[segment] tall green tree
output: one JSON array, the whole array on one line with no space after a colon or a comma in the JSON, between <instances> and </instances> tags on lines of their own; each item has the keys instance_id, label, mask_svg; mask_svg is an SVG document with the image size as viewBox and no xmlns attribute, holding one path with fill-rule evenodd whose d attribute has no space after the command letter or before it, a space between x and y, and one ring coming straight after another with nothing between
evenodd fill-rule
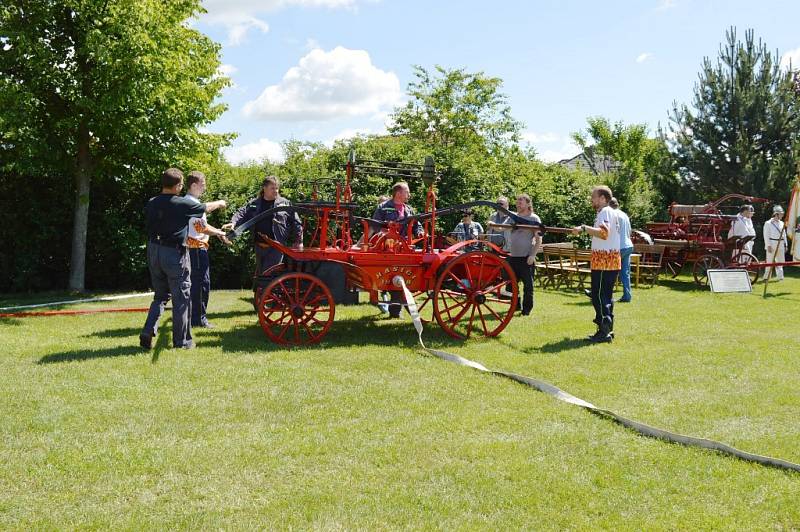
<instances>
[{"instance_id":1,"label":"tall green tree","mask_svg":"<svg viewBox=\"0 0 800 532\"><path fill-rule=\"evenodd\" d=\"M438 187L441 198L449 203L493 195L502 190L498 164L511 158L525 159L518 146L521 123L513 118L506 96L500 92L503 80L481 73L471 73L461 69L448 69L437 65L432 73L419 65L414 67L415 80L407 86L408 102L394 111L389 131L396 135L403 135L416 142L435 158L437 166L445 171ZM505 180L512 176L502 175Z\"/></svg>"},{"instance_id":2,"label":"tall green tree","mask_svg":"<svg viewBox=\"0 0 800 532\"><path fill-rule=\"evenodd\" d=\"M638 124L626 125L622 122L612 123L604 117L589 117L587 121L586 131L573 133L573 139L582 149L594 173L601 173L604 180L612 189L615 195L630 213L634 223L650 220L655 212L658 195L654 185L665 172L670 172L669 155L661 138L650 138L646 124Z\"/></svg>"},{"instance_id":3,"label":"tall green tree","mask_svg":"<svg viewBox=\"0 0 800 532\"><path fill-rule=\"evenodd\" d=\"M670 116L669 131L665 136L669 141L684 183L702 197L717 196L732 192L782 199L786 196L794 171L800 122L797 97L794 90L792 73L780 69L778 52L772 54L761 40L756 41L752 30L746 30L744 42L738 40L736 29L732 27L726 34L726 42L721 45L716 62L706 57L694 91L692 106L674 104Z\"/></svg>"},{"instance_id":4,"label":"tall green tree","mask_svg":"<svg viewBox=\"0 0 800 532\"><path fill-rule=\"evenodd\" d=\"M160 169L190 160L213 159L227 136L201 133L199 127L216 119L225 109L214 100L229 81L217 75L220 47L184 22L202 10L199 0L4 0L0 8L0 172L40 180L45 187L48 180L68 179L73 182L74 199L70 269L68 285L71 290L84 290L91 192L102 183L152 180Z\"/></svg>"}]
</instances>

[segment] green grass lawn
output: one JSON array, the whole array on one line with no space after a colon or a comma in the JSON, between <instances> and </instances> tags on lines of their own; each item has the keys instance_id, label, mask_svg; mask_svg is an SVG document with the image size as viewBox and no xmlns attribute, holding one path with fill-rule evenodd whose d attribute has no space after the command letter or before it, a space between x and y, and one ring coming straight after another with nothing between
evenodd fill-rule
<instances>
[{"instance_id":1,"label":"green grass lawn","mask_svg":"<svg viewBox=\"0 0 800 532\"><path fill-rule=\"evenodd\" d=\"M145 314L110 314L0 320L0 528L317 528L321 529L452 528L777 529L800 529L800 474L764 467L711 452L647 439L611 422L510 381L421 355L410 320L387 320L372 306L339 307L330 333L319 347L287 350L270 344L259 327L246 291L214 291L210 311L216 330L195 330L196 351L170 350L169 322L162 325L155 351L140 351L137 338ZM497 339L454 342L433 326L426 329L425 342L493 367L544 379L577 396L631 418L682 433L724 441L745 450L800 463L800 277L770 286L771 297L762 299L760 286L753 294L713 294L693 289L688 282L664 281L660 287L636 290L633 303L617 306L617 339L612 345L585 345L580 338L593 331L590 301L576 293L537 290L533 316L515 319ZM91 306L145 306L145 300L125 300ZM0 306L25 300L5 298Z\"/></svg>"}]
</instances>

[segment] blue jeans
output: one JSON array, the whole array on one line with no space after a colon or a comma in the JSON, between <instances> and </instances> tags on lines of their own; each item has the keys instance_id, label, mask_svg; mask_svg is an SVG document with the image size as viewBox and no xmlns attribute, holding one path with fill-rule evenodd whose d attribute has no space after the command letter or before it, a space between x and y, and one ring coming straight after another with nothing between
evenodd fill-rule
<instances>
[{"instance_id":1,"label":"blue jeans","mask_svg":"<svg viewBox=\"0 0 800 532\"><path fill-rule=\"evenodd\" d=\"M622 248L620 251L622 262L621 269L619 273L619 279L623 288L623 294L620 301L629 301L632 299L631 286L631 255L633 252L634 247L630 247L626 248Z\"/></svg>"}]
</instances>

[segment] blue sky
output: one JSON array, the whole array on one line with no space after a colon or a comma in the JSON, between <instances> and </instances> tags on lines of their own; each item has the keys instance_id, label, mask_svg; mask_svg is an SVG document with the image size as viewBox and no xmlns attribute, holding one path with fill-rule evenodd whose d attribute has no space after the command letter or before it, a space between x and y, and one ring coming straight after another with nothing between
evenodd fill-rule
<instances>
[{"instance_id":1,"label":"blue sky","mask_svg":"<svg viewBox=\"0 0 800 532\"><path fill-rule=\"evenodd\" d=\"M624 123L647 123L653 132L659 122L665 123L673 101L689 102L704 55L715 58L728 26L736 26L742 38L749 27L773 50L800 66L800 1L629 0L585 1L461 1L455 2L404 0L203 0L207 11L194 25L223 45L223 70L235 83L222 96L230 109L208 129L240 134L225 156L232 162L281 158L280 141L290 139L330 142L359 133L381 133L390 110L402 103L414 63L429 68L437 64L500 77L514 116L525 124L525 137L544 160L558 160L578 153L569 140L570 133L584 128L587 117L600 115Z\"/></svg>"}]
</instances>

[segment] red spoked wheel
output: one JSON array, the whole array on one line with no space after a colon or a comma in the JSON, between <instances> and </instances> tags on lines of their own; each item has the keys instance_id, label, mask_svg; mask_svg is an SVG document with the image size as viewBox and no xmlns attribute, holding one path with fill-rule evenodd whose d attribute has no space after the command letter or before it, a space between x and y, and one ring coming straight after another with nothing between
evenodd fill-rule
<instances>
[{"instance_id":1,"label":"red spoked wheel","mask_svg":"<svg viewBox=\"0 0 800 532\"><path fill-rule=\"evenodd\" d=\"M695 263L693 269L693 276L695 281L699 286L704 287L708 285L708 270L713 269L720 269L724 267L721 260L717 255L707 254L701 256Z\"/></svg>"},{"instance_id":2,"label":"red spoked wheel","mask_svg":"<svg viewBox=\"0 0 800 532\"><path fill-rule=\"evenodd\" d=\"M259 322L266 335L274 342L287 345L306 345L319 342L328 331L333 321L335 312L335 304L331 293L327 286L314 276L305 273L293 272L278 277L263 290L258 307Z\"/></svg>"},{"instance_id":3,"label":"red spoked wheel","mask_svg":"<svg viewBox=\"0 0 800 532\"><path fill-rule=\"evenodd\" d=\"M481 250L464 254L447 263L440 273L435 286L433 298L433 313L440 326L448 335L460 339L469 338L473 332L489 337L497 336L509 323L517 306L518 292L516 276L508 263L496 255ZM504 288L513 295L509 298L501 298L501 292Z\"/></svg>"}]
</instances>

